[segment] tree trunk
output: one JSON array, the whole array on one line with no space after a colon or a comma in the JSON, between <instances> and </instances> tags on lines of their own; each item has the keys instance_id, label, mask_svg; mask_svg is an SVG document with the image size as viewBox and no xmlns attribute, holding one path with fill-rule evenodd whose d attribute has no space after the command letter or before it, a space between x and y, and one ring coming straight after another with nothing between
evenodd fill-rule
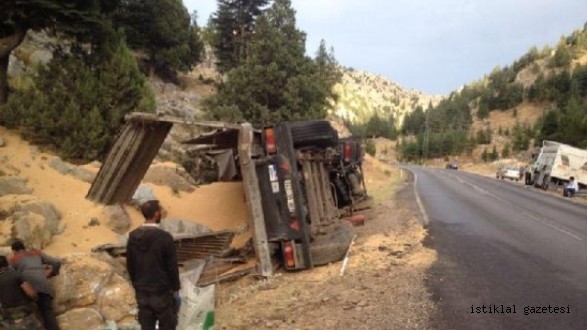
<instances>
[{"instance_id":1,"label":"tree trunk","mask_svg":"<svg viewBox=\"0 0 587 330\"><path fill-rule=\"evenodd\" d=\"M9 60L9 55L0 58L0 105L7 103L8 91L7 73Z\"/></svg>"},{"instance_id":2,"label":"tree trunk","mask_svg":"<svg viewBox=\"0 0 587 330\"><path fill-rule=\"evenodd\" d=\"M15 33L11 35L6 37L0 38L0 106L6 103L8 96L8 70L9 58L11 53L23 40L26 35L27 30L20 27L16 27Z\"/></svg>"}]
</instances>

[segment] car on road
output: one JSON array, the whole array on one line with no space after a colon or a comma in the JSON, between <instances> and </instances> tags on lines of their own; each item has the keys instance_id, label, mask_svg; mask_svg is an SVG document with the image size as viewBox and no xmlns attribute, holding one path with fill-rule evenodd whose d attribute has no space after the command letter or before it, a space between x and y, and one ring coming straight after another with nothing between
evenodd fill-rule
<instances>
[{"instance_id":1,"label":"car on road","mask_svg":"<svg viewBox=\"0 0 587 330\"><path fill-rule=\"evenodd\" d=\"M458 161L453 161L451 162L446 164L445 168L447 169L458 170L459 170L459 165Z\"/></svg>"},{"instance_id":2,"label":"car on road","mask_svg":"<svg viewBox=\"0 0 587 330\"><path fill-rule=\"evenodd\" d=\"M496 177L498 179L504 180L505 179L509 179L513 181L518 181L520 178L520 172L519 168L515 167L503 167L497 170Z\"/></svg>"}]
</instances>

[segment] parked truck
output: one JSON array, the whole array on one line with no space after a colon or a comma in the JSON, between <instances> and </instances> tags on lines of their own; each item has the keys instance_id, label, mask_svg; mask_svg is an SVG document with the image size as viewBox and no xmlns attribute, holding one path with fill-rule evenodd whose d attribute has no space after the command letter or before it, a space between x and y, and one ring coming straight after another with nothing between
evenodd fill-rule
<instances>
[{"instance_id":1,"label":"parked truck","mask_svg":"<svg viewBox=\"0 0 587 330\"><path fill-rule=\"evenodd\" d=\"M172 126L177 124L198 126L211 132L192 138L184 143L211 150L226 150L234 154L247 202L259 272L266 276L273 272L272 260L276 260L287 270L305 269L343 259L354 235L351 224L341 217L354 213L368 198L364 183L362 167L363 153L359 139L339 139L338 134L327 121L286 122L266 126L259 130L253 129L249 123L236 124L217 122L187 122L172 118L135 113L127 117L127 122L109 153L88 193L88 199L104 204L123 203L128 202L158 151Z\"/></svg>"},{"instance_id":2,"label":"parked truck","mask_svg":"<svg viewBox=\"0 0 587 330\"><path fill-rule=\"evenodd\" d=\"M587 187L587 150L577 148L559 142L544 140L542 146L539 151L533 158L533 163L525 170L525 184L539 187L545 190L562 186L567 183L572 175L581 187Z\"/></svg>"}]
</instances>

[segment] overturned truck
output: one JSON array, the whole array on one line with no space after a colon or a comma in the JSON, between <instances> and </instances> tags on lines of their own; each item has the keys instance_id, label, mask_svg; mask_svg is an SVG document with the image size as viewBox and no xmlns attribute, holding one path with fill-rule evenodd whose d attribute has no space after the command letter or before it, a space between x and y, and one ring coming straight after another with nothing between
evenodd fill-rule
<instances>
[{"instance_id":1,"label":"overturned truck","mask_svg":"<svg viewBox=\"0 0 587 330\"><path fill-rule=\"evenodd\" d=\"M174 118L135 113L127 117L127 122L107 157L88 193L87 199L104 204L128 203L169 132L174 124L193 125L213 131L183 142L210 150L233 150L245 191L259 274L270 276L274 269L272 261L276 259L287 270L304 269L337 261L343 258L354 235L350 223L341 219L360 209L369 207L369 200L364 183L362 166L363 154L360 140L351 138L339 139L338 134L327 121L284 122L255 131L249 123L235 124L216 122L187 122Z\"/></svg>"}]
</instances>

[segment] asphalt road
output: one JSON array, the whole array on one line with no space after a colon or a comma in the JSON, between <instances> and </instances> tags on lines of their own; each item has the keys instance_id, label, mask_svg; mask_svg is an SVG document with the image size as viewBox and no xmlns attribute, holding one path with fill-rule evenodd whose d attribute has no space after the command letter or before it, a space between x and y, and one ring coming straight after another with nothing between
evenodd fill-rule
<instances>
[{"instance_id":1,"label":"asphalt road","mask_svg":"<svg viewBox=\"0 0 587 330\"><path fill-rule=\"evenodd\" d=\"M427 285L438 308L430 323L435 329L587 329L587 206L547 194L534 188L459 171L410 167L416 178L415 186L428 219L429 235L426 244L438 251L438 260L427 275Z\"/></svg>"}]
</instances>

